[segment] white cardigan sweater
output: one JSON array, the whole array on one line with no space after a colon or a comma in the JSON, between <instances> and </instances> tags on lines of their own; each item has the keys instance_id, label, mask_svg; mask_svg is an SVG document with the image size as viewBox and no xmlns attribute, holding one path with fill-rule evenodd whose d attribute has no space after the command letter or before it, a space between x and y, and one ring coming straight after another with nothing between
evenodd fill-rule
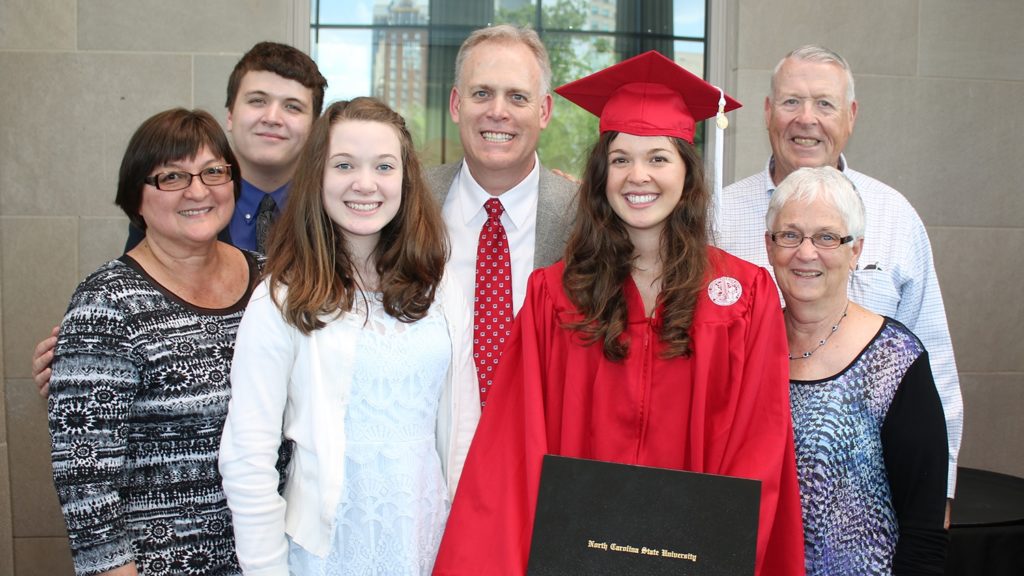
<instances>
[{"instance_id":1,"label":"white cardigan sweater","mask_svg":"<svg viewBox=\"0 0 1024 576\"><path fill-rule=\"evenodd\" d=\"M239 326L231 373L232 396L222 438L219 465L233 521L239 562L246 575L288 575L288 547L286 533L299 545L319 556L328 555L335 514L344 479L344 416L348 400L354 356L363 321L358 313L327 320L327 325L307 336L286 322L270 296L266 280L254 292ZM447 323L453 353L446 384L443 389L437 422L437 446L449 491L453 497L480 411L472 352L471 309L457 286L445 276L435 296ZM295 445L283 498L277 493L279 475L275 467L282 431Z\"/></svg>"}]
</instances>

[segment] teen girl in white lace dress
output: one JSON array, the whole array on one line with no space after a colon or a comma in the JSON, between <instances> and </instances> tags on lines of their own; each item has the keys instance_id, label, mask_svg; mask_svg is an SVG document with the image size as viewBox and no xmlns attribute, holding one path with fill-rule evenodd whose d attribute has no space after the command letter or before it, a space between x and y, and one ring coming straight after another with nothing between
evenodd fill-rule
<instances>
[{"instance_id":1,"label":"teen girl in white lace dress","mask_svg":"<svg viewBox=\"0 0 1024 576\"><path fill-rule=\"evenodd\" d=\"M359 98L333 104L315 124L300 161L288 204L269 241L267 278L254 293L240 325L231 375L233 395L222 440L220 466L234 523L239 560L245 574L348 575L427 575L431 571L449 507L479 414L471 352L469 307L455 285L442 275L448 250L439 208L427 190L403 119L376 99ZM279 495L275 463L282 437L295 446L283 494Z\"/></svg>"}]
</instances>

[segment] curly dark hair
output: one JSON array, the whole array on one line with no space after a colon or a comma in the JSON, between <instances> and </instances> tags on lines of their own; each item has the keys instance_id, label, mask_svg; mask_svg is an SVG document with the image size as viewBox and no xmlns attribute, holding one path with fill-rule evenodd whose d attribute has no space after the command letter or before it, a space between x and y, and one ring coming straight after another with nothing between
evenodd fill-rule
<instances>
[{"instance_id":1,"label":"curly dark hair","mask_svg":"<svg viewBox=\"0 0 1024 576\"><path fill-rule=\"evenodd\" d=\"M580 187L577 217L565 251L564 289L582 317L578 321L566 323L567 328L580 332L584 343L589 345L601 341L606 359L620 361L627 356L630 343L623 336L628 318L623 288L633 269L634 247L624 224L613 210L607 198L608 151L618 132L610 131L602 134L591 151ZM685 163L686 171L682 199L668 217L661 235L662 289L657 301L663 308L658 336L666 345L664 357L688 356L692 351L689 330L699 294L706 284L708 230L707 223L710 194L704 178L702 163L694 147L682 139L669 137Z\"/></svg>"}]
</instances>

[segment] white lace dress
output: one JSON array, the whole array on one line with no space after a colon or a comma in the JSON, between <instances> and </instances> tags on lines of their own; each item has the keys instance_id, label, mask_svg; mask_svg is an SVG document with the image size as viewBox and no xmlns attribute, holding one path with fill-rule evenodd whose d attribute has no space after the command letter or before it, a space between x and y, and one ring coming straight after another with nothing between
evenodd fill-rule
<instances>
[{"instance_id":1,"label":"white lace dress","mask_svg":"<svg viewBox=\"0 0 1024 576\"><path fill-rule=\"evenodd\" d=\"M295 576L386 575L430 575L450 505L434 437L440 396L450 362L451 343L443 315L434 307L425 318L409 325L386 315L380 300L370 300L371 313L358 342L349 402L345 419L345 470L345 481L336 515L331 551L326 558L320 558L291 542L289 560L290 572Z\"/></svg>"}]
</instances>

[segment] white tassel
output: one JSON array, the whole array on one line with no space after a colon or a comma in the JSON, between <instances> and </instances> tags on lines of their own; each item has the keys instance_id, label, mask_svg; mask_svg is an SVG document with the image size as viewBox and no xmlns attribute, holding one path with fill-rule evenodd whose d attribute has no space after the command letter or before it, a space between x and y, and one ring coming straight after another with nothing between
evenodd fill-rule
<instances>
[{"instance_id":1,"label":"white tassel","mask_svg":"<svg viewBox=\"0 0 1024 576\"><path fill-rule=\"evenodd\" d=\"M724 143L724 130L729 126L724 110L726 103L724 92L721 88L716 87L720 93L716 118L716 131L714 160L713 211L714 215L713 224L713 230L717 233L721 230L722 194Z\"/></svg>"}]
</instances>

